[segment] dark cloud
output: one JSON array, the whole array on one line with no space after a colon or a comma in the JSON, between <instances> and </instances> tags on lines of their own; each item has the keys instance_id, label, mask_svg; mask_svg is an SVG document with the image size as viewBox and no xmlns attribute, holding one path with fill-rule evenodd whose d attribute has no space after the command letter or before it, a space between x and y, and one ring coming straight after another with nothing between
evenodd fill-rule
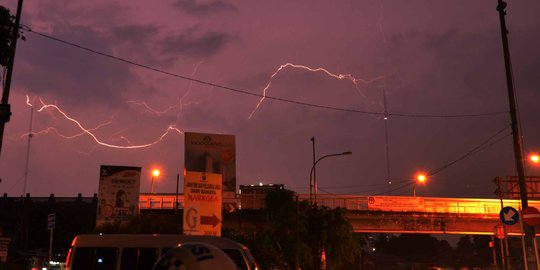
<instances>
[{"instance_id":1,"label":"dark cloud","mask_svg":"<svg viewBox=\"0 0 540 270\"><path fill-rule=\"evenodd\" d=\"M220 51L232 37L227 32L214 31L210 31L203 33L198 33L195 27L179 35L166 38L163 43L164 43L163 52L167 54L179 54L198 57L205 57L214 55Z\"/></svg>"},{"instance_id":2,"label":"dark cloud","mask_svg":"<svg viewBox=\"0 0 540 270\"><path fill-rule=\"evenodd\" d=\"M215 13L227 11L235 11L238 9L231 4L227 3L223 1L216 0L204 2L199 1L195 0L180 0L174 4L185 12L189 14L200 16L206 16Z\"/></svg>"},{"instance_id":3,"label":"dark cloud","mask_svg":"<svg viewBox=\"0 0 540 270\"><path fill-rule=\"evenodd\" d=\"M55 41L47 39L37 35L27 34L27 41L21 43L18 49L20 53L19 71L16 76L24 76L25 79L18 78L18 82L35 94L58 95L59 101L74 104L86 103L93 104L108 104L112 106L120 101L124 92L132 83L135 79L129 70L128 65ZM58 30L51 34L54 37L110 54L112 49L101 34L87 27L70 26Z\"/></svg>"},{"instance_id":4,"label":"dark cloud","mask_svg":"<svg viewBox=\"0 0 540 270\"><path fill-rule=\"evenodd\" d=\"M142 40L147 40L155 36L159 32L157 27L153 25L132 25L126 25L114 28L112 33L118 38L131 41L135 41L139 42Z\"/></svg>"}]
</instances>

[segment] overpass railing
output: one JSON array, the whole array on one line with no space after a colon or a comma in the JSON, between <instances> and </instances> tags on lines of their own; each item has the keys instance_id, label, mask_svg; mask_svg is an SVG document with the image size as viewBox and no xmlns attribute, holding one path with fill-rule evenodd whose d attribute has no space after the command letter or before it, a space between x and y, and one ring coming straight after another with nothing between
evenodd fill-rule
<instances>
[{"instance_id":1,"label":"overpass railing","mask_svg":"<svg viewBox=\"0 0 540 270\"><path fill-rule=\"evenodd\" d=\"M501 209L501 199L471 198L418 197L404 196L372 196L350 195L339 195L321 194L317 196L317 205L333 208L340 207L355 211L410 212L440 213L453 214L468 214L488 216L498 216ZM183 194L154 194L142 193L139 198L139 208L144 210L147 209L174 209L175 202L179 203L177 208L182 209L184 204L184 199ZM264 196L256 195L251 196L244 195L234 198L224 199L224 203L234 204L241 209L261 209L264 204ZM521 202L517 200L504 199L502 203L505 206L511 206L517 209L521 209ZM299 201L309 201L310 197L309 194L298 194ZM529 206L540 208L540 201L534 201L530 200Z\"/></svg>"}]
</instances>

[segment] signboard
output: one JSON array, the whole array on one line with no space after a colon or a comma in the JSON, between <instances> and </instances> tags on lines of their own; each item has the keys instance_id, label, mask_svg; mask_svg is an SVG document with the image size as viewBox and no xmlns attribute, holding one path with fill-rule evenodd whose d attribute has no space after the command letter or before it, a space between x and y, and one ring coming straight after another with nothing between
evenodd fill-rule
<instances>
[{"instance_id":1,"label":"signboard","mask_svg":"<svg viewBox=\"0 0 540 270\"><path fill-rule=\"evenodd\" d=\"M387 211L406 212L420 212L425 211L424 199L420 197L411 197L389 196L368 196L368 209L371 210Z\"/></svg>"},{"instance_id":2,"label":"signboard","mask_svg":"<svg viewBox=\"0 0 540 270\"><path fill-rule=\"evenodd\" d=\"M523 222L529 225L534 226L539 225L540 223L540 212L537 208L533 207L527 207L522 210L522 216Z\"/></svg>"},{"instance_id":3,"label":"signboard","mask_svg":"<svg viewBox=\"0 0 540 270\"><path fill-rule=\"evenodd\" d=\"M141 167L112 166L103 164L100 168L100 175L98 197L98 211L96 221L96 226L100 226L106 223L125 223L131 218L138 213L138 203L140 184Z\"/></svg>"},{"instance_id":4,"label":"signboard","mask_svg":"<svg viewBox=\"0 0 540 270\"><path fill-rule=\"evenodd\" d=\"M496 225L494 228L494 236L499 239L504 239L505 237L505 227L502 225Z\"/></svg>"},{"instance_id":5,"label":"signboard","mask_svg":"<svg viewBox=\"0 0 540 270\"><path fill-rule=\"evenodd\" d=\"M186 171L184 183L184 200L183 223L183 232L187 235L204 235L221 236L222 218L222 179L221 175L217 174Z\"/></svg>"},{"instance_id":6,"label":"signboard","mask_svg":"<svg viewBox=\"0 0 540 270\"><path fill-rule=\"evenodd\" d=\"M500 218L503 223L508 225L512 225L516 224L519 220L519 213L515 208L508 206L506 207L504 207L500 212Z\"/></svg>"},{"instance_id":7,"label":"signboard","mask_svg":"<svg viewBox=\"0 0 540 270\"><path fill-rule=\"evenodd\" d=\"M0 237L0 262L7 262L8 247L11 240L11 238L7 237Z\"/></svg>"},{"instance_id":8,"label":"signboard","mask_svg":"<svg viewBox=\"0 0 540 270\"><path fill-rule=\"evenodd\" d=\"M222 175L223 196L227 198L234 198L236 193L236 166L235 139L235 135L225 135L201 133L185 132L185 171L214 173Z\"/></svg>"},{"instance_id":9,"label":"signboard","mask_svg":"<svg viewBox=\"0 0 540 270\"><path fill-rule=\"evenodd\" d=\"M518 176L507 176L505 177L497 177L492 181L497 187L495 191L496 195L501 198L516 199L520 199L521 197ZM540 176L525 176L525 185L527 192L528 198L532 200L540 199Z\"/></svg>"},{"instance_id":10,"label":"signboard","mask_svg":"<svg viewBox=\"0 0 540 270\"><path fill-rule=\"evenodd\" d=\"M48 230L52 230L55 229L56 214L54 213L52 213L48 215Z\"/></svg>"}]
</instances>

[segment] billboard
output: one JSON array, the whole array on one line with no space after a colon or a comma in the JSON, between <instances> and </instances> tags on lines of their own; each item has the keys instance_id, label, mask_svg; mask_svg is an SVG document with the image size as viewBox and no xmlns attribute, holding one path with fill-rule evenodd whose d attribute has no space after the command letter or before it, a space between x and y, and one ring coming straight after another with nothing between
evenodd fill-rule
<instances>
[{"instance_id":1,"label":"billboard","mask_svg":"<svg viewBox=\"0 0 540 270\"><path fill-rule=\"evenodd\" d=\"M496 184L497 188L495 191L495 193L498 197L506 199L520 199L521 197L520 189L519 184L519 180L517 176L507 176L505 177L496 177L492 182ZM536 200L540 199L540 176L525 176L525 186L527 191L527 195L528 199L532 199Z\"/></svg>"},{"instance_id":2,"label":"billboard","mask_svg":"<svg viewBox=\"0 0 540 270\"><path fill-rule=\"evenodd\" d=\"M100 226L106 223L125 223L132 217L138 213L138 202L140 186L141 167L112 166L103 164L100 168L100 173L97 210L96 226Z\"/></svg>"},{"instance_id":3,"label":"billboard","mask_svg":"<svg viewBox=\"0 0 540 270\"><path fill-rule=\"evenodd\" d=\"M222 175L223 196L229 198L234 198L236 191L236 164L235 139L235 135L226 135L201 133L185 132L185 171L214 173Z\"/></svg>"},{"instance_id":4,"label":"billboard","mask_svg":"<svg viewBox=\"0 0 540 270\"><path fill-rule=\"evenodd\" d=\"M183 233L187 235L202 235L221 236L222 218L222 178L220 174L205 173L186 171L184 183L184 200L183 223Z\"/></svg>"},{"instance_id":5,"label":"billboard","mask_svg":"<svg viewBox=\"0 0 540 270\"><path fill-rule=\"evenodd\" d=\"M368 210L389 211L395 211L412 212L425 211L424 199L420 197L393 196L368 196Z\"/></svg>"}]
</instances>

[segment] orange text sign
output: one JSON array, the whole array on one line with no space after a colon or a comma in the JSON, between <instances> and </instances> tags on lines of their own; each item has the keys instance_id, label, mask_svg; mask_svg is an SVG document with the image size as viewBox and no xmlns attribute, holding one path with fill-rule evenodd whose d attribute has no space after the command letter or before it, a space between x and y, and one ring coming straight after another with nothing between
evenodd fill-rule
<instances>
[{"instance_id":1,"label":"orange text sign","mask_svg":"<svg viewBox=\"0 0 540 270\"><path fill-rule=\"evenodd\" d=\"M222 218L222 178L221 174L186 171L184 182L184 201L183 224L183 232L187 235L204 235L221 236Z\"/></svg>"}]
</instances>

